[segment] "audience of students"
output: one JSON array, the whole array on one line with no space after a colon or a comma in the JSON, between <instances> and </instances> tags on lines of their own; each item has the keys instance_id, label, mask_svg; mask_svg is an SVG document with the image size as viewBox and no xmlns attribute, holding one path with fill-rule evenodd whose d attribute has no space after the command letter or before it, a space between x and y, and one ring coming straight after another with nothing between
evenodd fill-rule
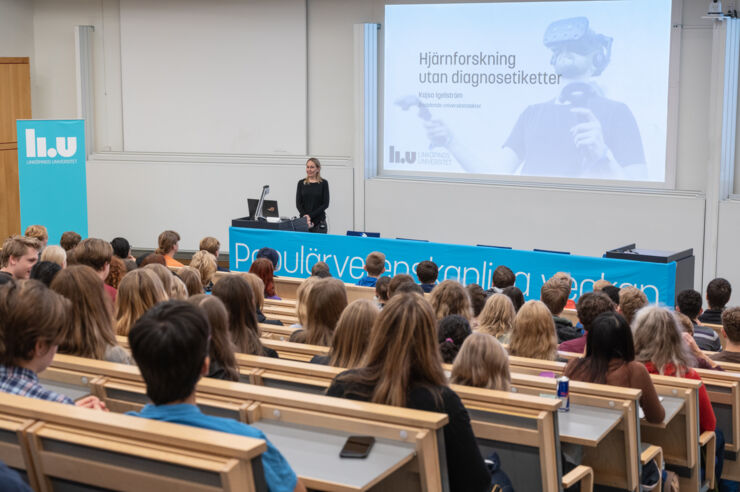
<instances>
[{"instance_id":1,"label":"audience of students","mask_svg":"<svg viewBox=\"0 0 740 492\"><path fill-rule=\"evenodd\" d=\"M210 293L214 285L213 279L215 274L217 271L217 265L216 258L211 253L201 250L193 254L193 255L189 266L198 270L201 277L201 282L205 293Z\"/></svg>"},{"instance_id":2,"label":"audience of students","mask_svg":"<svg viewBox=\"0 0 740 492\"><path fill-rule=\"evenodd\" d=\"M554 321L551 312L543 302L535 300L530 300L525 303L516 315L509 345L509 355L547 360L557 360L558 347Z\"/></svg>"},{"instance_id":3,"label":"audience of students","mask_svg":"<svg viewBox=\"0 0 740 492\"><path fill-rule=\"evenodd\" d=\"M238 352L247 354L277 358L278 354L272 349L263 346L260 340L260 335L253 292L247 281L238 275L227 275L214 285L212 294L222 301L229 315L229 331L236 350Z\"/></svg>"},{"instance_id":4,"label":"audience of students","mask_svg":"<svg viewBox=\"0 0 740 492\"><path fill-rule=\"evenodd\" d=\"M571 288L570 278L565 279L552 277L542 285L540 292L540 299L548 308L552 314L559 343L580 337L582 334L580 329L573 326L572 322L568 319L561 316L565 308Z\"/></svg>"},{"instance_id":5,"label":"audience of students","mask_svg":"<svg viewBox=\"0 0 740 492\"><path fill-rule=\"evenodd\" d=\"M163 266L168 266L164 256L160 254L154 253L147 253L137 258L136 263L137 267L142 267L146 266L150 264L159 264Z\"/></svg>"},{"instance_id":6,"label":"audience of students","mask_svg":"<svg viewBox=\"0 0 740 492\"><path fill-rule=\"evenodd\" d=\"M489 294L498 293L502 293L503 289L514 285L516 281L516 277L513 271L505 265L498 265L492 274L491 279L491 285L488 291Z\"/></svg>"},{"instance_id":7,"label":"audience of students","mask_svg":"<svg viewBox=\"0 0 740 492\"><path fill-rule=\"evenodd\" d=\"M123 260L118 257L114 254L111 258L110 267L108 275L104 280L105 284L110 286L115 289L117 289L123 276L128 272L127 268Z\"/></svg>"},{"instance_id":8,"label":"audience of students","mask_svg":"<svg viewBox=\"0 0 740 492\"><path fill-rule=\"evenodd\" d=\"M210 362L207 377L233 381L239 381L239 372L234 353L234 347L229 328L229 315L222 301L214 295L196 294L188 298L189 303L202 309L208 321L210 328L209 358Z\"/></svg>"},{"instance_id":9,"label":"audience of students","mask_svg":"<svg viewBox=\"0 0 740 492\"><path fill-rule=\"evenodd\" d=\"M171 281L171 290L170 299L177 300L187 300L189 296L187 288L183 281L177 276L173 275Z\"/></svg>"},{"instance_id":10,"label":"audience of students","mask_svg":"<svg viewBox=\"0 0 740 492\"><path fill-rule=\"evenodd\" d=\"M80 235L73 231L66 231L61 235L60 242L60 246L67 252L68 252L76 247L82 239Z\"/></svg>"},{"instance_id":11,"label":"audience of students","mask_svg":"<svg viewBox=\"0 0 740 492\"><path fill-rule=\"evenodd\" d=\"M269 247L264 247L259 249L255 259L265 258L269 260L273 265L274 272L277 271L279 267L280 256L278 252L274 249Z\"/></svg>"},{"instance_id":12,"label":"audience of students","mask_svg":"<svg viewBox=\"0 0 740 492\"><path fill-rule=\"evenodd\" d=\"M732 290L730 283L725 278L715 278L707 284L706 293L706 297L708 305L708 309L703 312L698 316L698 320L702 323L717 324L722 324L722 314L726 305L729 301L731 296Z\"/></svg>"},{"instance_id":13,"label":"audience of students","mask_svg":"<svg viewBox=\"0 0 740 492\"><path fill-rule=\"evenodd\" d=\"M378 305L381 309L389 299L389 288L391 281L391 277L387 276L383 276L385 277L380 277L376 283L375 290L375 298Z\"/></svg>"},{"instance_id":14,"label":"audience of students","mask_svg":"<svg viewBox=\"0 0 740 492\"><path fill-rule=\"evenodd\" d=\"M199 246L199 250L207 251L213 255L217 262L220 252L220 241L214 237L208 236L200 240ZM230 270L217 265L217 271L227 272Z\"/></svg>"},{"instance_id":15,"label":"audience of students","mask_svg":"<svg viewBox=\"0 0 740 492\"><path fill-rule=\"evenodd\" d=\"M131 254L131 249L130 244L128 240L122 237L116 237L110 242L113 249L114 256L122 260L136 260Z\"/></svg>"},{"instance_id":16,"label":"audience of students","mask_svg":"<svg viewBox=\"0 0 740 492\"><path fill-rule=\"evenodd\" d=\"M136 320L157 303L168 300L169 296L160 279L155 272L149 269L136 269L125 276L120 283L114 311L116 334L126 336Z\"/></svg>"},{"instance_id":17,"label":"audience of students","mask_svg":"<svg viewBox=\"0 0 740 492\"><path fill-rule=\"evenodd\" d=\"M721 342L718 335L713 329L699 325L697 318L702 312L702 298L700 293L692 289L686 289L678 293L676 300L676 310L689 317L694 325L693 336L698 346L702 350L711 351L715 352L721 350Z\"/></svg>"},{"instance_id":18,"label":"audience of students","mask_svg":"<svg viewBox=\"0 0 740 492\"><path fill-rule=\"evenodd\" d=\"M618 287L613 285L609 285L600 290L609 297L615 305L615 306L619 306L620 297L620 293L621 289Z\"/></svg>"},{"instance_id":19,"label":"audience of students","mask_svg":"<svg viewBox=\"0 0 740 492\"><path fill-rule=\"evenodd\" d=\"M443 430L450 491L489 492L491 488L491 478L480 452L473 434L468 413L456 393L449 388L443 371L435 335L436 316L430 305L421 295L403 293L392 297L381 312L376 322L363 367L342 372L333 381L327 392L329 396L341 397L415 409L447 413L449 421Z\"/></svg>"},{"instance_id":20,"label":"audience of students","mask_svg":"<svg viewBox=\"0 0 740 492\"><path fill-rule=\"evenodd\" d=\"M494 294L489 296L479 317L477 331L482 333L486 333L493 336L501 343L508 344L509 342L514 323L516 312L510 298L503 294Z\"/></svg>"},{"instance_id":21,"label":"audience of students","mask_svg":"<svg viewBox=\"0 0 740 492\"><path fill-rule=\"evenodd\" d=\"M415 284L414 280L412 276L408 274L395 274L390 280L388 287L388 297L389 299L393 297L397 289L403 285L408 284Z\"/></svg>"},{"instance_id":22,"label":"audience of students","mask_svg":"<svg viewBox=\"0 0 740 492\"><path fill-rule=\"evenodd\" d=\"M343 311L348 304L345 285L341 280L333 278L317 279L308 292L305 305L305 318L301 320L302 328L291 335L290 341L314 345L331 346L333 336L336 325Z\"/></svg>"},{"instance_id":23,"label":"audience of students","mask_svg":"<svg viewBox=\"0 0 740 492\"><path fill-rule=\"evenodd\" d=\"M105 406L96 396L89 396L76 401L66 396L44 388L39 382L38 374L44 371L52 362L67 326L70 322L70 301L50 289L37 280L20 280L8 282L0 286L0 392L7 393L94 409L104 410ZM37 239L30 239L36 243Z\"/></svg>"},{"instance_id":24,"label":"audience of students","mask_svg":"<svg viewBox=\"0 0 740 492\"><path fill-rule=\"evenodd\" d=\"M523 293L518 287L514 286L510 286L505 288L500 292L510 298L514 306L516 313L523 306L525 301L524 298Z\"/></svg>"},{"instance_id":25,"label":"audience of students","mask_svg":"<svg viewBox=\"0 0 740 492\"><path fill-rule=\"evenodd\" d=\"M200 271L192 266L185 266L178 269L176 275L182 280L186 287L189 296L192 296L204 293L203 283L202 283Z\"/></svg>"},{"instance_id":26,"label":"audience of students","mask_svg":"<svg viewBox=\"0 0 740 492\"><path fill-rule=\"evenodd\" d=\"M374 251L367 255L363 269L367 272L361 277L357 283L358 286L375 287L377 280L385 271L385 265L386 259L384 254L380 252Z\"/></svg>"},{"instance_id":27,"label":"audience of students","mask_svg":"<svg viewBox=\"0 0 740 492\"><path fill-rule=\"evenodd\" d=\"M205 415L196 407L195 386L199 379L209 373L209 340L211 336L208 321L200 309L181 301L168 301L151 310L136 323L129 336L130 348L147 386L147 394L153 403L145 406L141 411L128 413L136 416L198 427L266 440L268 450L260 456L265 480L270 491L298 491L305 492L305 488L282 456L261 431L235 420Z\"/></svg>"},{"instance_id":28,"label":"audience of students","mask_svg":"<svg viewBox=\"0 0 740 492\"><path fill-rule=\"evenodd\" d=\"M590 293L586 293L580 296L577 303L576 308L578 318L586 333L580 337L561 343L558 348L562 351L583 354L586 347L587 336L590 325L597 316L603 312L615 312L615 305L607 295L599 291L595 291Z\"/></svg>"},{"instance_id":29,"label":"audience of students","mask_svg":"<svg viewBox=\"0 0 740 492\"><path fill-rule=\"evenodd\" d=\"M307 303L308 295L313 286L320 280L320 278L311 276L300 283L300 284L296 290L296 315L298 319L298 323L291 325L291 329L296 327L297 331L301 329L305 322L306 316ZM305 331L300 335L301 339L305 334ZM291 341L294 341L294 337L291 335Z\"/></svg>"},{"instance_id":30,"label":"audience of students","mask_svg":"<svg viewBox=\"0 0 740 492\"><path fill-rule=\"evenodd\" d=\"M488 296L481 286L476 283L470 283L465 288L468 294L470 300L472 312L471 324L474 329L479 324L477 319L484 306Z\"/></svg>"},{"instance_id":31,"label":"audience of students","mask_svg":"<svg viewBox=\"0 0 740 492\"><path fill-rule=\"evenodd\" d=\"M40 261L45 261L52 262L58 264L61 268L65 268L67 265L67 253L61 246L53 245L49 245L42 250L40 257Z\"/></svg>"},{"instance_id":32,"label":"audience of students","mask_svg":"<svg viewBox=\"0 0 740 492\"><path fill-rule=\"evenodd\" d=\"M647 298L643 291L633 286L627 286L620 289L619 294L618 311L623 315L627 322L631 325L635 315L642 308L648 304Z\"/></svg>"},{"instance_id":33,"label":"audience of students","mask_svg":"<svg viewBox=\"0 0 740 492\"><path fill-rule=\"evenodd\" d=\"M4 241L0 250L0 277L4 276L16 279L28 279L34 264L38 261L41 244L37 239L23 236L13 236L8 238Z\"/></svg>"},{"instance_id":34,"label":"audience of students","mask_svg":"<svg viewBox=\"0 0 740 492\"><path fill-rule=\"evenodd\" d=\"M455 384L485 388L504 391L509 391L511 381L508 354L501 344L491 335L481 332L472 334L466 338L454 360L451 373L450 383Z\"/></svg>"},{"instance_id":35,"label":"audience of students","mask_svg":"<svg viewBox=\"0 0 740 492\"><path fill-rule=\"evenodd\" d=\"M253 298L255 306L258 323L264 323L276 325L282 325L283 323L279 320L268 320L262 311L264 304L264 283L261 278L255 274L246 272L239 272L238 275L245 279L250 286L253 294Z\"/></svg>"},{"instance_id":36,"label":"audience of students","mask_svg":"<svg viewBox=\"0 0 740 492\"><path fill-rule=\"evenodd\" d=\"M81 241L72 251L70 258L70 264L86 265L92 268L103 282L108 276L110 269L111 259L113 255L113 249L109 242L103 240L98 238L88 238ZM107 284L103 283L103 288L113 302L115 302L118 290Z\"/></svg>"},{"instance_id":37,"label":"audience of students","mask_svg":"<svg viewBox=\"0 0 740 492\"><path fill-rule=\"evenodd\" d=\"M320 261L312 266L311 272L311 276L315 276L321 278L332 277L329 266L326 262Z\"/></svg>"},{"instance_id":38,"label":"audience of students","mask_svg":"<svg viewBox=\"0 0 740 492\"><path fill-rule=\"evenodd\" d=\"M644 364L649 373L687 378L701 381L700 377L693 368L695 362L682 336L676 319L670 311L657 306L647 306L638 312L633 324L636 360ZM699 390L699 415L701 432L714 430L717 422L705 387L703 384Z\"/></svg>"},{"instance_id":39,"label":"audience of students","mask_svg":"<svg viewBox=\"0 0 740 492\"><path fill-rule=\"evenodd\" d=\"M180 235L176 232L171 230L164 230L158 237L158 246L155 253L163 256L167 267L183 267L182 263L174 259L174 255L178 252L179 248Z\"/></svg>"},{"instance_id":40,"label":"audience of students","mask_svg":"<svg viewBox=\"0 0 740 492\"><path fill-rule=\"evenodd\" d=\"M723 310L721 321L722 321L722 334L726 340L726 346L722 351L712 355L711 357L714 361L725 362L740 363L740 307L734 307Z\"/></svg>"},{"instance_id":41,"label":"audience of students","mask_svg":"<svg viewBox=\"0 0 740 492\"><path fill-rule=\"evenodd\" d=\"M349 304L342 313L336 325L330 351L326 356L317 355L312 358L310 362L349 369L359 367L361 363L372 335L372 328L379 314L379 310L373 302L367 299L358 299Z\"/></svg>"},{"instance_id":42,"label":"audience of students","mask_svg":"<svg viewBox=\"0 0 740 492\"><path fill-rule=\"evenodd\" d=\"M640 399L640 405L648 422L658 423L663 421L665 413L649 374L644 365L635 361L635 349L631 329L624 317L614 312L606 312L597 316L593 321L588 332L585 357L574 359L567 364L564 375L574 380L640 389L642 393Z\"/></svg>"},{"instance_id":43,"label":"audience of students","mask_svg":"<svg viewBox=\"0 0 740 492\"><path fill-rule=\"evenodd\" d=\"M249 272L258 276L264 282L264 295L265 299L270 299L279 300L281 299L276 293L273 276L274 272L274 267L271 261L266 258L259 258L254 261L250 267Z\"/></svg>"},{"instance_id":44,"label":"audience of students","mask_svg":"<svg viewBox=\"0 0 740 492\"><path fill-rule=\"evenodd\" d=\"M30 278L41 281L45 285L49 287L54 278L62 269L58 264L47 261L40 261L35 264L31 270Z\"/></svg>"},{"instance_id":45,"label":"audience of students","mask_svg":"<svg viewBox=\"0 0 740 492\"><path fill-rule=\"evenodd\" d=\"M41 225L31 225L26 228L24 235L25 237L37 239L41 245L41 251L47 246L48 242L48 232L45 226Z\"/></svg>"},{"instance_id":46,"label":"audience of students","mask_svg":"<svg viewBox=\"0 0 740 492\"><path fill-rule=\"evenodd\" d=\"M438 276L438 266L433 262L429 260L420 261L416 268L416 273L424 293L428 293L432 291L435 286Z\"/></svg>"},{"instance_id":47,"label":"audience of students","mask_svg":"<svg viewBox=\"0 0 740 492\"><path fill-rule=\"evenodd\" d=\"M472 333L470 324L466 318L462 316L453 314L446 316L438 321L437 330L437 336L439 347L443 362L449 364L453 362L466 338Z\"/></svg>"},{"instance_id":48,"label":"audience of students","mask_svg":"<svg viewBox=\"0 0 740 492\"><path fill-rule=\"evenodd\" d=\"M92 268L84 265L73 265L61 271L55 278L51 285L51 289L68 299L71 304L70 321L60 336L59 353L119 363L130 364L131 360L127 352L116 341L110 300L103 291L100 278Z\"/></svg>"},{"instance_id":49,"label":"audience of students","mask_svg":"<svg viewBox=\"0 0 740 492\"><path fill-rule=\"evenodd\" d=\"M469 320L472 318L472 310L469 295L463 286L455 280L445 280L436 286L430 295L429 300L439 321L450 314L457 314L462 316Z\"/></svg>"},{"instance_id":50,"label":"audience of students","mask_svg":"<svg viewBox=\"0 0 740 492\"><path fill-rule=\"evenodd\" d=\"M174 276L170 269L160 264L155 263L146 265L141 269L152 271L160 280L169 298L172 298L175 292L175 288L173 282Z\"/></svg>"}]
</instances>

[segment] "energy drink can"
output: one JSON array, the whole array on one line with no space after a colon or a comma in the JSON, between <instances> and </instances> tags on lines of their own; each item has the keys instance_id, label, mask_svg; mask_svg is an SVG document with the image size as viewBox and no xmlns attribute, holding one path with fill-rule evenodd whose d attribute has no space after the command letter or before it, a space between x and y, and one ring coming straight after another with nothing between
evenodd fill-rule
<instances>
[{"instance_id":1,"label":"energy drink can","mask_svg":"<svg viewBox=\"0 0 740 492\"><path fill-rule=\"evenodd\" d=\"M564 412L568 412L570 408L569 401L569 378L563 376L557 379L557 397L561 399L561 405L558 411Z\"/></svg>"}]
</instances>

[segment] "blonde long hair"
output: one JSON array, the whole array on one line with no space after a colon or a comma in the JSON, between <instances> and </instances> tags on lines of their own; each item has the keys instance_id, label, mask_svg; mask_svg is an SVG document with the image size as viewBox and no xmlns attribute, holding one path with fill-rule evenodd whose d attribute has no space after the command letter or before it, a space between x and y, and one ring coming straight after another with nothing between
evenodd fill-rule
<instances>
[{"instance_id":1,"label":"blonde long hair","mask_svg":"<svg viewBox=\"0 0 740 492\"><path fill-rule=\"evenodd\" d=\"M307 159L307 163L312 162L316 167L317 168L316 179L318 183L321 183L323 180L320 174L321 169L321 165L319 160L315 157L311 157ZM308 177L306 177L303 182L305 184L309 184Z\"/></svg>"},{"instance_id":2,"label":"blonde long hair","mask_svg":"<svg viewBox=\"0 0 740 492\"><path fill-rule=\"evenodd\" d=\"M479 325L477 331L482 333L486 333L495 337L510 335L513 328L514 321L517 313L510 298L503 294L496 293L490 296L487 300L478 318Z\"/></svg>"},{"instance_id":3,"label":"blonde long hair","mask_svg":"<svg viewBox=\"0 0 740 492\"><path fill-rule=\"evenodd\" d=\"M545 304L536 300L530 300L524 304L517 314L514 323L514 327L510 338L509 351L510 355L524 357L548 360L557 360L557 341L556 330L552 314Z\"/></svg>"},{"instance_id":4,"label":"blonde long hair","mask_svg":"<svg viewBox=\"0 0 740 492\"><path fill-rule=\"evenodd\" d=\"M364 356L371 337L372 327L379 314L379 310L375 303L367 299L357 299L348 305L342 313L336 325L331 347L329 365L336 367L351 368L359 367Z\"/></svg>"},{"instance_id":5,"label":"blonde long hair","mask_svg":"<svg viewBox=\"0 0 740 492\"><path fill-rule=\"evenodd\" d=\"M509 391L511 379L507 352L499 342L492 336L486 333L472 333L464 342L453 364L450 383L505 391Z\"/></svg>"},{"instance_id":6,"label":"blonde long hair","mask_svg":"<svg viewBox=\"0 0 740 492\"><path fill-rule=\"evenodd\" d=\"M55 277L51 284L51 289L70 300L72 306L71 315L71 322L63 333L58 352L82 357L103 360L107 349L117 344L113 328L112 309L110 298L103 289L103 282L95 271L90 266L78 265L61 270Z\"/></svg>"},{"instance_id":7,"label":"blonde long hair","mask_svg":"<svg viewBox=\"0 0 740 492\"><path fill-rule=\"evenodd\" d=\"M675 316L666 309L654 305L644 307L637 312L632 325L634 334L635 352L635 359L640 362L650 362L656 367L660 374L664 374L666 367L670 364L674 365L677 376L683 376L688 368L695 366L696 362L682 338L681 329Z\"/></svg>"},{"instance_id":8,"label":"blonde long hair","mask_svg":"<svg viewBox=\"0 0 740 492\"><path fill-rule=\"evenodd\" d=\"M115 304L115 328L118 335L127 336L132 326L145 312L159 302L167 301L169 297L160 279L152 269L141 268L132 271L125 275L119 286Z\"/></svg>"},{"instance_id":9,"label":"blonde long hair","mask_svg":"<svg viewBox=\"0 0 740 492\"><path fill-rule=\"evenodd\" d=\"M412 386L419 385L427 387L441 405L441 393L439 387L447 385L436 340L436 317L430 304L419 294L411 293L399 293L392 297L380 313L373 327L373 333L364 362L364 368L345 373L337 377L337 382L353 388L358 388L356 396L367 399L371 402L406 407L408 391ZM365 394L363 388L371 388L369 393Z\"/></svg>"}]
</instances>

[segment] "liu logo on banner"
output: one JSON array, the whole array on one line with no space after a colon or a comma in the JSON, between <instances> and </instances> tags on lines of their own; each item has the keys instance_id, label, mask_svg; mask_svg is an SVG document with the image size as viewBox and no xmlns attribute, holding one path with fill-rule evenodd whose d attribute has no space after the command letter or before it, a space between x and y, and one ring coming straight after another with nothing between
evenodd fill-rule
<instances>
[{"instance_id":1,"label":"liu logo on banner","mask_svg":"<svg viewBox=\"0 0 740 492\"><path fill-rule=\"evenodd\" d=\"M69 158L74 156L77 151L77 138L73 136L67 137L56 137L56 147L47 148L47 141L46 137L36 137L36 129L25 129L26 153L26 158L54 158L58 156Z\"/></svg>"}]
</instances>

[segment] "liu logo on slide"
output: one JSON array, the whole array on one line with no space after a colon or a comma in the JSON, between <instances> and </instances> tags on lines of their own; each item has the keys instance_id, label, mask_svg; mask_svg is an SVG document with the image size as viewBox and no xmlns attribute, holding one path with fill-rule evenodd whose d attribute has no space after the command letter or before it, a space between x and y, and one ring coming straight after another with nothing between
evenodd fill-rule
<instances>
[{"instance_id":1,"label":"liu logo on slide","mask_svg":"<svg viewBox=\"0 0 740 492\"><path fill-rule=\"evenodd\" d=\"M47 148L46 137L37 137L34 129L25 129L26 145L26 158L54 158L58 156L68 158L74 156L77 151L77 137L56 137L56 147Z\"/></svg>"},{"instance_id":2,"label":"liu logo on slide","mask_svg":"<svg viewBox=\"0 0 740 492\"><path fill-rule=\"evenodd\" d=\"M401 157L401 151L396 151L392 144L389 148L389 163L413 164L416 160L416 152L411 152L407 151L404 153L404 157Z\"/></svg>"}]
</instances>

